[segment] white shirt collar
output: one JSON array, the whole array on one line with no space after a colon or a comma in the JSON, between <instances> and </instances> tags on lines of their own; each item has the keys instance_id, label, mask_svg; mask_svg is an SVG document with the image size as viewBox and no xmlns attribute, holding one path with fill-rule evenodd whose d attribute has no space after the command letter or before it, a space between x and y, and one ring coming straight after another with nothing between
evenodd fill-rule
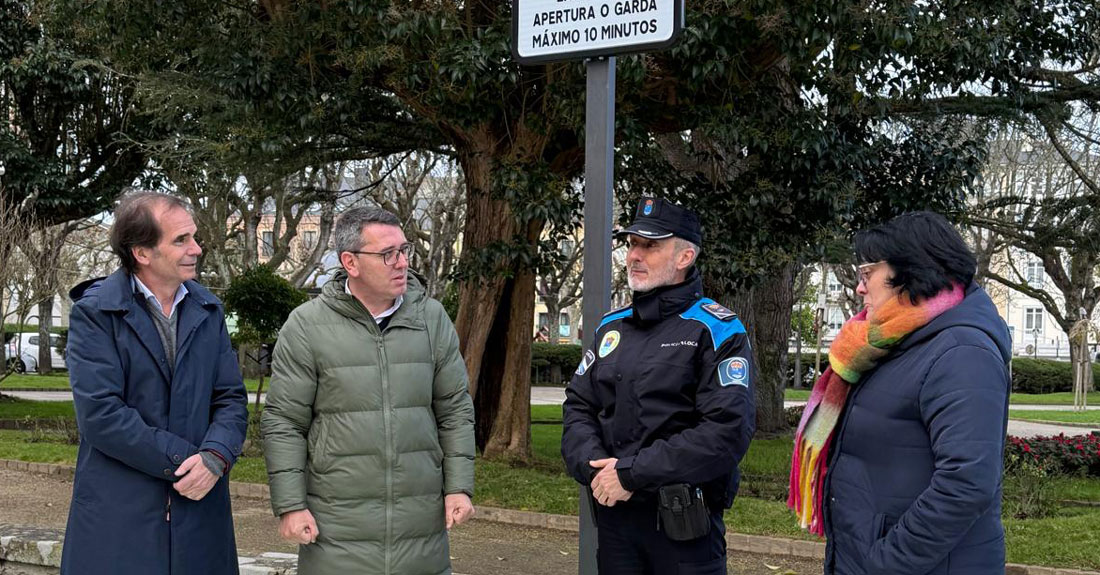
<instances>
[{"instance_id":1,"label":"white shirt collar","mask_svg":"<svg viewBox=\"0 0 1100 575\"><path fill-rule=\"evenodd\" d=\"M403 293L402 295L398 295L394 302L393 306L382 312L374 316L376 323L381 323L382 320L394 314L403 302ZM345 280L345 293L354 296L350 290L347 280Z\"/></svg>"},{"instance_id":2,"label":"white shirt collar","mask_svg":"<svg viewBox=\"0 0 1100 575\"><path fill-rule=\"evenodd\" d=\"M153 292L135 275L131 275L133 282L134 289L141 291L147 300L152 299L156 309L162 313L163 307ZM171 307L169 318L174 314L179 304L189 292L185 285L181 283L177 290L173 301Z\"/></svg>"}]
</instances>

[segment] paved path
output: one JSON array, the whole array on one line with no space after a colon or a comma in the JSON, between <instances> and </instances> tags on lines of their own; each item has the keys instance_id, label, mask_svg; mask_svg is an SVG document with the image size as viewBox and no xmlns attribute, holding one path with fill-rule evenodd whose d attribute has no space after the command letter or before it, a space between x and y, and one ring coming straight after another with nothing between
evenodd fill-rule
<instances>
[{"instance_id":1,"label":"paved path","mask_svg":"<svg viewBox=\"0 0 1100 575\"><path fill-rule=\"evenodd\" d=\"M577 534L553 530L476 520L450 530L450 554L456 575L566 575L577 573ZM72 486L71 480L54 475L43 475L29 472L0 469L0 524L61 528L65 526ZM256 555L265 552L295 553L298 547L286 543L277 536L277 525L267 501L239 497L233 499L234 528L239 552L244 555ZM812 574L820 571L821 561L737 552L730 553L728 566L730 575L774 575L784 573Z\"/></svg>"},{"instance_id":2,"label":"paved path","mask_svg":"<svg viewBox=\"0 0 1100 575\"><path fill-rule=\"evenodd\" d=\"M1100 425L1093 428L1042 424L1013 420L1009 420L1008 434L1020 437L1030 437L1042 435L1057 435L1061 433L1068 435L1076 435L1085 434L1093 430L1100 430ZM531 390L531 405L561 405L565 398L564 388L535 386ZM72 401L72 392L64 391L36 392L6 391L4 393L27 399L42 401ZM1010 406L1015 410L1044 410L1067 411L1072 410L1073 406L1063 405L1039 405L1022 404ZM804 401L784 401L784 407L804 405ZM254 402L256 396L250 393L250 403ZM1100 409L1100 406L1089 406L1089 409Z\"/></svg>"},{"instance_id":3,"label":"paved path","mask_svg":"<svg viewBox=\"0 0 1100 575\"><path fill-rule=\"evenodd\" d=\"M565 389L561 387L553 387L533 386L531 389L531 405L561 405L565 399Z\"/></svg>"}]
</instances>

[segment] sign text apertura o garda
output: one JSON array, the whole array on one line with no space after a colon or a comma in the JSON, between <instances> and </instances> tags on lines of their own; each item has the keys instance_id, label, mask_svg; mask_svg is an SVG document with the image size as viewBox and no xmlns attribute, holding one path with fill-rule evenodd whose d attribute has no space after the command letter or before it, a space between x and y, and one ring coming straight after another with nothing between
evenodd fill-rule
<instances>
[{"instance_id":1,"label":"sign text apertura o garda","mask_svg":"<svg viewBox=\"0 0 1100 575\"><path fill-rule=\"evenodd\" d=\"M516 0L513 7L513 52L518 61L525 63L572 60L664 48L672 44L682 28L684 0Z\"/></svg>"}]
</instances>

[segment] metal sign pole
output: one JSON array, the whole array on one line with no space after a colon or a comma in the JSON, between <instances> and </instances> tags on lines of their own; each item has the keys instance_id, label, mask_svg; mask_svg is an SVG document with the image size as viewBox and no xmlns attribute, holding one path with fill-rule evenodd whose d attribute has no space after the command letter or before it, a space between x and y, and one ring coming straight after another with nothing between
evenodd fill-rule
<instances>
[{"instance_id":1,"label":"metal sign pole","mask_svg":"<svg viewBox=\"0 0 1100 575\"><path fill-rule=\"evenodd\" d=\"M614 178L615 57L587 60L586 118L585 135L585 188L583 278L583 320L584 330L582 343L585 349L590 348L602 315L610 309L612 266L611 258L612 206ZM598 571L596 558L597 534L588 486L580 486L579 575L596 575Z\"/></svg>"}]
</instances>

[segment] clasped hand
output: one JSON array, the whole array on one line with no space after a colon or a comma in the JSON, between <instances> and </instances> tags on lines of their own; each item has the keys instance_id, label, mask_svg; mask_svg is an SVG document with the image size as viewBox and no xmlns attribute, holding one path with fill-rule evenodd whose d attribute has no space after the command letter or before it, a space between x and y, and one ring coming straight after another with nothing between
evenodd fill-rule
<instances>
[{"instance_id":1,"label":"clasped hand","mask_svg":"<svg viewBox=\"0 0 1100 575\"><path fill-rule=\"evenodd\" d=\"M592 467L600 470L593 479L590 485L594 496L598 503L605 506L613 506L617 503L630 499L632 492L625 489L621 483L615 466L618 460L617 458L606 458L588 462Z\"/></svg>"}]
</instances>

